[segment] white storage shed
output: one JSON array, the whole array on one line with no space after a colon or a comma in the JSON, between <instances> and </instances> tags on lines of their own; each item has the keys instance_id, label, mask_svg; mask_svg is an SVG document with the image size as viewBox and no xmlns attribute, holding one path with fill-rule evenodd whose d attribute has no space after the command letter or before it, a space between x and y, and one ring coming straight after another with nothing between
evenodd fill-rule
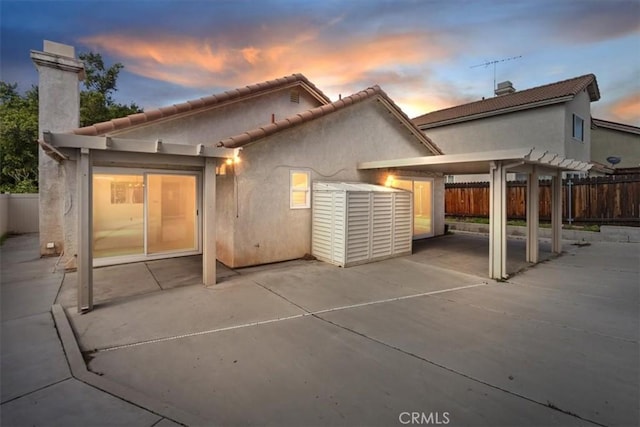
<instances>
[{"instance_id":1,"label":"white storage shed","mask_svg":"<svg viewBox=\"0 0 640 427\"><path fill-rule=\"evenodd\" d=\"M413 198L411 192L387 187L362 183L326 182L314 182L312 193L312 254L320 260L344 267L371 262L397 256L410 254L412 250L413 210Z\"/></svg>"}]
</instances>

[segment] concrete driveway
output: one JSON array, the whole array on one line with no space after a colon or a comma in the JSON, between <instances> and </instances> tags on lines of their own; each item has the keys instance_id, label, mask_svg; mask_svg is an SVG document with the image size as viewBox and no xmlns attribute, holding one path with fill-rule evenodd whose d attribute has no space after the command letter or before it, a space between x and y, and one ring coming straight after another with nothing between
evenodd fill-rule
<instances>
[{"instance_id":1,"label":"concrete driveway","mask_svg":"<svg viewBox=\"0 0 640 427\"><path fill-rule=\"evenodd\" d=\"M458 272L445 267L468 269L470 261L459 251L439 260L420 251L412 256L344 269L315 261L286 263L266 269L248 269L212 288L185 286L110 302L85 315L67 312L91 371L217 425L276 425L280 426L449 424L457 426L502 425L639 425L639 276L640 244L597 243L587 247L567 246L567 253L522 272L503 284L476 275Z\"/></svg>"}]
</instances>

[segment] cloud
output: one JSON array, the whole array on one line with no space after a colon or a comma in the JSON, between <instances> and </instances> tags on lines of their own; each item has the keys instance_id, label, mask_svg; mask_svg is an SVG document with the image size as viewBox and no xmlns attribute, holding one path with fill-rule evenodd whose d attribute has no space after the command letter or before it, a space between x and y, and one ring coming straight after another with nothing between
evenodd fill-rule
<instances>
[{"instance_id":1,"label":"cloud","mask_svg":"<svg viewBox=\"0 0 640 427\"><path fill-rule=\"evenodd\" d=\"M640 121L640 91L636 92L619 99L612 104L610 108L610 114L616 118L619 121L632 124L638 124Z\"/></svg>"}]
</instances>

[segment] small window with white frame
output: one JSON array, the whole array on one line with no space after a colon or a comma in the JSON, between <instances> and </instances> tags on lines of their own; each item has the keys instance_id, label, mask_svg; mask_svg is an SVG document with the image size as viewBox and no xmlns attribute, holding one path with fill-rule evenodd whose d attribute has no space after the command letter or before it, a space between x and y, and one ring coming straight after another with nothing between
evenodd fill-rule
<instances>
[{"instance_id":1,"label":"small window with white frame","mask_svg":"<svg viewBox=\"0 0 640 427\"><path fill-rule=\"evenodd\" d=\"M310 172L305 170L290 170L290 209L306 209L310 208L310 200L311 190L310 192L311 179Z\"/></svg>"},{"instance_id":2,"label":"small window with white frame","mask_svg":"<svg viewBox=\"0 0 640 427\"><path fill-rule=\"evenodd\" d=\"M573 126L572 137L580 141L584 141L584 121L582 118L575 114L573 114Z\"/></svg>"}]
</instances>

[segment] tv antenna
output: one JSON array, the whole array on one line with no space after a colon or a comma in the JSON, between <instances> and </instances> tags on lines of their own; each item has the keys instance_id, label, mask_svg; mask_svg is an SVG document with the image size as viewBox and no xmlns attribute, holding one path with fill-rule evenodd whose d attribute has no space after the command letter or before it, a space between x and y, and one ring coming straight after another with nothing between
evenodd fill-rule
<instances>
[{"instance_id":1,"label":"tv antenna","mask_svg":"<svg viewBox=\"0 0 640 427\"><path fill-rule=\"evenodd\" d=\"M470 68L485 67L485 68L491 65L493 65L493 90L495 91L497 87L496 84L496 65L499 63L505 62L522 58L522 55L518 55L520 56L516 56L500 59L495 60L487 61L483 63L471 66Z\"/></svg>"}]
</instances>

